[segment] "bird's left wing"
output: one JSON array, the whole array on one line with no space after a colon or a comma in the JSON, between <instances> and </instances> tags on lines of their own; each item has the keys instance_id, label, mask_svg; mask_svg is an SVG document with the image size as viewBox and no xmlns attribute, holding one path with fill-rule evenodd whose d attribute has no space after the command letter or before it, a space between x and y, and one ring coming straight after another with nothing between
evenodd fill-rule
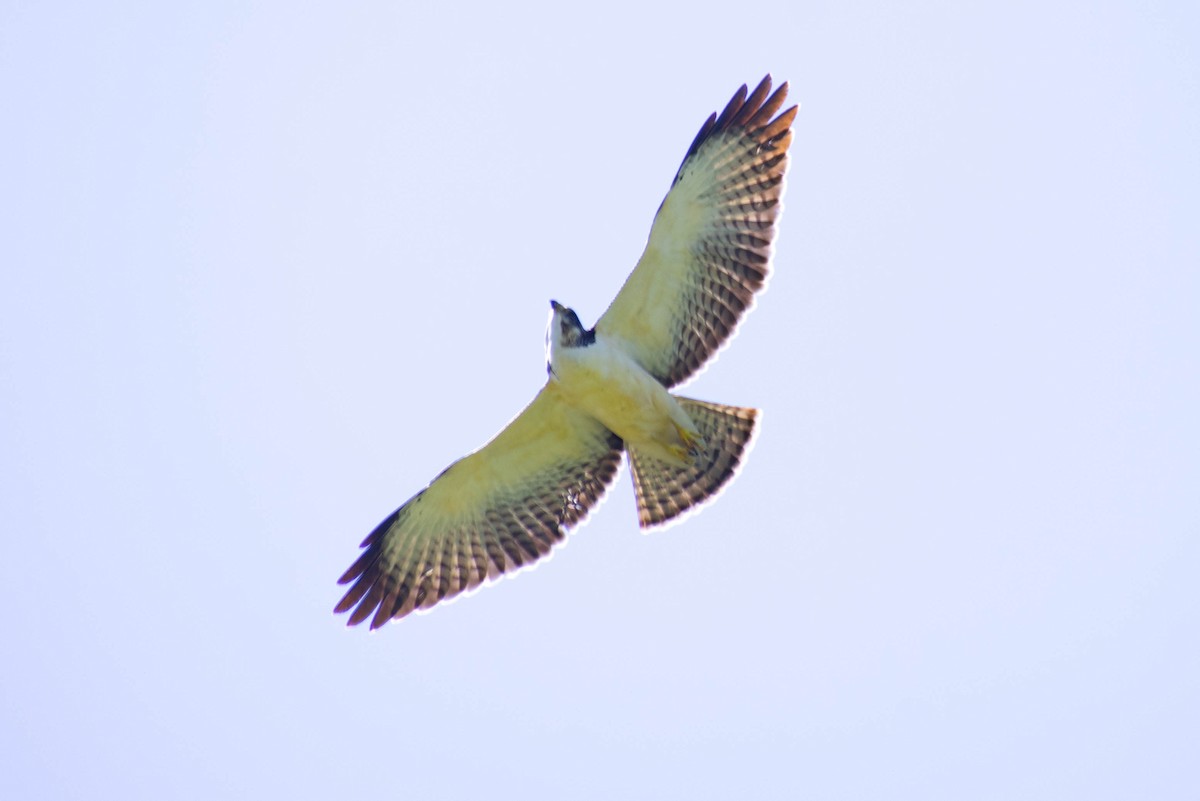
<instances>
[{"instance_id":1,"label":"bird's left wing","mask_svg":"<svg viewBox=\"0 0 1200 801\"><path fill-rule=\"evenodd\" d=\"M645 251L615 299L596 324L597 333L623 341L628 352L666 387L673 387L694 375L725 343L767 279L782 194L796 105L779 114L788 90L785 82L772 95L769 75L749 95L744 84L719 115L710 116L694 140L656 216Z\"/></svg>"},{"instance_id":2,"label":"bird's left wing","mask_svg":"<svg viewBox=\"0 0 1200 801\"><path fill-rule=\"evenodd\" d=\"M353 584L334 610L339 613L354 609L348 623L353 626L372 616L372 628L462 593L547 555L602 497L618 472L624 443L599 422L563 402L557 385L549 381L528 407L484 447L451 465L423 490L387 518L362 543L366 550L338 581Z\"/></svg>"}]
</instances>

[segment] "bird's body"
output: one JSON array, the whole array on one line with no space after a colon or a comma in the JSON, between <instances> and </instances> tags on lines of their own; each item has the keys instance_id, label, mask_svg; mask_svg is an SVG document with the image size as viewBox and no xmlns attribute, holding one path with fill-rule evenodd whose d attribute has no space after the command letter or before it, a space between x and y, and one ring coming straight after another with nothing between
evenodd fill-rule
<instances>
[{"instance_id":1,"label":"bird's body","mask_svg":"<svg viewBox=\"0 0 1200 801\"><path fill-rule=\"evenodd\" d=\"M739 470L756 434L758 410L698 401L671 394L669 390L695 376L728 341L768 277L796 106L781 112L787 84L772 93L769 75L750 94L743 85L719 116L711 114L692 143L657 214L644 253L616 297L592 329L586 329L573 311L553 301L547 353L548 381L531 403L485 446L454 463L377 526L361 545L366 549L338 582L350 586L334 611L349 612L351 626L370 618L372 628L474 589L547 556L601 499L627 456L642 529L673 523L718 495Z\"/></svg>"},{"instance_id":2,"label":"bird's body","mask_svg":"<svg viewBox=\"0 0 1200 801\"><path fill-rule=\"evenodd\" d=\"M678 466L687 465L688 435L695 439L700 437L694 422L664 386L630 356L622 341L596 334L587 345L565 346L554 333L560 331L566 314L557 304L550 324L551 338L549 369L550 381L557 384L565 402L596 419L623 440L627 447L639 449L647 455Z\"/></svg>"}]
</instances>

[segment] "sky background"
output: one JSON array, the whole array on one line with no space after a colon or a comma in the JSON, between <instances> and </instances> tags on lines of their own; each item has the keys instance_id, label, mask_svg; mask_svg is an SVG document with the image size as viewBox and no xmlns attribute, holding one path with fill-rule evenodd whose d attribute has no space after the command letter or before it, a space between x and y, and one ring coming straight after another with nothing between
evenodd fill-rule
<instances>
[{"instance_id":1,"label":"sky background","mask_svg":"<svg viewBox=\"0 0 1200 801\"><path fill-rule=\"evenodd\" d=\"M541 4L4 3L0 8L0 578L0 796L11 799L416 798L1182 799L1200 796L1200 370L1200 11L1184 2ZM549 298L572 305L590 326L632 269L674 171L705 116L767 72L789 82L800 110L773 280L736 340L687 394L766 410L760 440L739 480L705 512L661 534L640 535L627 471L593 519L539 569L369 635L330 613L362 537L443 468L493 435L542 385Z\"/></svg>"}]
</instances>

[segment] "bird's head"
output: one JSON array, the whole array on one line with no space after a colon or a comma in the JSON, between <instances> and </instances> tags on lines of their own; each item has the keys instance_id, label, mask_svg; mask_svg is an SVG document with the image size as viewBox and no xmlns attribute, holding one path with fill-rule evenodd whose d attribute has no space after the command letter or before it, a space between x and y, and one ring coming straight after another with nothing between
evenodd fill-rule
<instances>
[{"instance_id":1,"label":"bird's head","mask_svg":"<svg viewBox=\"0 0 1200 801\"><path fill-rule=\"evenodd\" d=\"M594 340L594 332L584 329L576 313L571 309L551 299L552 314L548 334L548 339L552 349L555 347L568 348L585 346L591 344Z\"/></svg>"}]
</instances>

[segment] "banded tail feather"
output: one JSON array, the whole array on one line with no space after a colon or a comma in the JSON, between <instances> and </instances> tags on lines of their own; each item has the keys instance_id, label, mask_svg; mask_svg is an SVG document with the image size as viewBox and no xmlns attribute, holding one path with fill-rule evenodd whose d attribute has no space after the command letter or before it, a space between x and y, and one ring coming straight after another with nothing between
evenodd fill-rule
<instances>
[{"instance_id":1,"label":"banded tail feather","mask_svg":"<svg viewBox=\"0 0 1200 801\"><path fill-rule=\"evenodd\" d=\"M722 489L738 472L752 446L760 413L757 409L737 407L678 397L680 403L696 425L705 441L704 448L690 466L678 467L644 455L631 447L628 452L638 511L639 527L647 529L668 523L688 511L716 497Z\"/></svg>"}]
</instances>

